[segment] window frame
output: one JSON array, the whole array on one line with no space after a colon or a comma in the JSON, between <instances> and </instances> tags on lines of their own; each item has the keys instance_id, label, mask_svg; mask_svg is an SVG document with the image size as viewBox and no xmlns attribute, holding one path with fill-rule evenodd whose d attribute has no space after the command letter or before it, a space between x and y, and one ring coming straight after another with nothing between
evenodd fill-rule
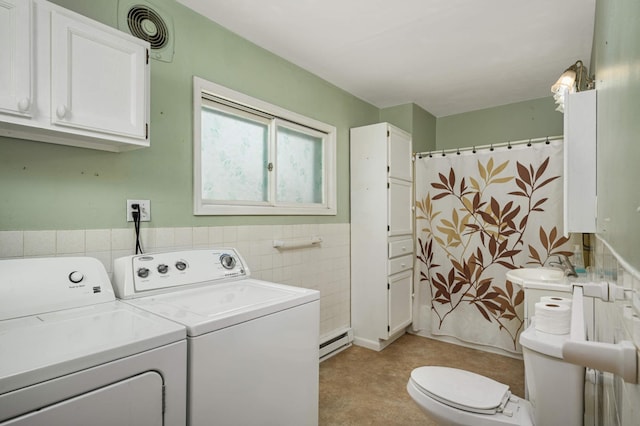
<instances>
[{"instance_id":1,"label":"window frame","mask_svg":"<svg viewBox=\"0 0 640 426\"><path fill-rule=\"evenodd\" d=\"M336 194L336 127L310 118L195 76L193 76L193 116L194 194L194 215L337 215ZM201 109L206 102L216 102L228 107L265 117L270 117L269 132L269 162L276 165L276 127L280 126L288 128L310 130L309 134L323 135L323 203L304 204L296 203L275 203L276 185L276 171L269 172L268 183L269 200L265 203L226 200L217 202L203 200L202 196Z\"/></svg>"}]
</instances>

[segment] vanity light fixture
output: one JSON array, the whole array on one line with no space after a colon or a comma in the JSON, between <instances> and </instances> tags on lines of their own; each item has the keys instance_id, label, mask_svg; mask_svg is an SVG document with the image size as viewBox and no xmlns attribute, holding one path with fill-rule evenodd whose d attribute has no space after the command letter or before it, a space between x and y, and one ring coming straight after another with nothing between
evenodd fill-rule
<instances>
[{"instance_id":1,"label":"vanity light fixture","mask_svg":"<svg viewBox=\"0 0 640 426\"><path fill-rule=\"evenodd\" d=\"M564 101L566 94L578 91L588 90L593 88L594 80L589 75L588 69L581 60L579 60L565 70L557 81L551 88L551 92L554 93L554 99L557 106L556 111L564 112Z\"/></svg>"}]
</instances>

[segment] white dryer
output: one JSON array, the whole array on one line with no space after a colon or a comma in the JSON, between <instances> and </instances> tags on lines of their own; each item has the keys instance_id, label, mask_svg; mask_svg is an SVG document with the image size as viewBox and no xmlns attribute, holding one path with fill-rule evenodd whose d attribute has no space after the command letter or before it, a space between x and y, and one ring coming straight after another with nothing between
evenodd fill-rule
<instances>
[{"instance_id":1,"label":"white dryer","mask_svg":"<svg viewBox=\"0 0 640 426\"><path fill-rule=\"evenodd\" d=\"M114 267L114 286L117 296L138 307L185 325L187 329L188 355L188 421L191 426L220 425L297 425L318 425L319 349L319 291L251 279L249 268L235 249L222 249L195 250L130 256L115 260Z\"/></svg>"},{"instance_id":2,"label":"white dryer","mask_svg":"<svg viewBox=\"0 0 640 426\"><path fill-rule=\"evenodd\" d=\"M0 260L0 425L43 426L184 425L186 421L186 333L183 326L116 300L108 275L99 261L88 256Z\"/></svg>"}]
</instances>

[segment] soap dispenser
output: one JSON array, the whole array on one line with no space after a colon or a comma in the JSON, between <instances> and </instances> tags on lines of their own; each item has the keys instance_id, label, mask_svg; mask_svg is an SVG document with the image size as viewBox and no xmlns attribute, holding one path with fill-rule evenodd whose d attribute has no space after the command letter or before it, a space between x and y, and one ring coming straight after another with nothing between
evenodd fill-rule
<instances>
[{"instance_id":1,"label":"soap dispenser","mask_svg":"<svg viewBox=\"0 0 640 426\"><path fill-rule=\"evenodd\" d=\"M584 262L583 253L582 248L577 243L574 248L572 259L575 270L578 275L582 275L586 274L586 270Z\"/></svg>"}]
</instances>

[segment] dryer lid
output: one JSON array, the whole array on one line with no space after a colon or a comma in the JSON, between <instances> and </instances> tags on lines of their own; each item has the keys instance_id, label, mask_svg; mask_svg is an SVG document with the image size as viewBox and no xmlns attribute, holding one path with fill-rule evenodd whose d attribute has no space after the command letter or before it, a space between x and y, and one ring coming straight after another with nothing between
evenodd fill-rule
<instances>
[{"instance_id":1,"label":"dryer lid","mask_svg":"<svg viewBox=\"0 0 640 426\"><path fill-rule=\"evenodd\" d=\"M452 368L436 366L426 366L414 369L411 374L411 379L431 397L445 404L459 409L482 414L494 414L503 410L511 394L508 386L483 376L468 371Z\"/></svg>"}]
</instances>

